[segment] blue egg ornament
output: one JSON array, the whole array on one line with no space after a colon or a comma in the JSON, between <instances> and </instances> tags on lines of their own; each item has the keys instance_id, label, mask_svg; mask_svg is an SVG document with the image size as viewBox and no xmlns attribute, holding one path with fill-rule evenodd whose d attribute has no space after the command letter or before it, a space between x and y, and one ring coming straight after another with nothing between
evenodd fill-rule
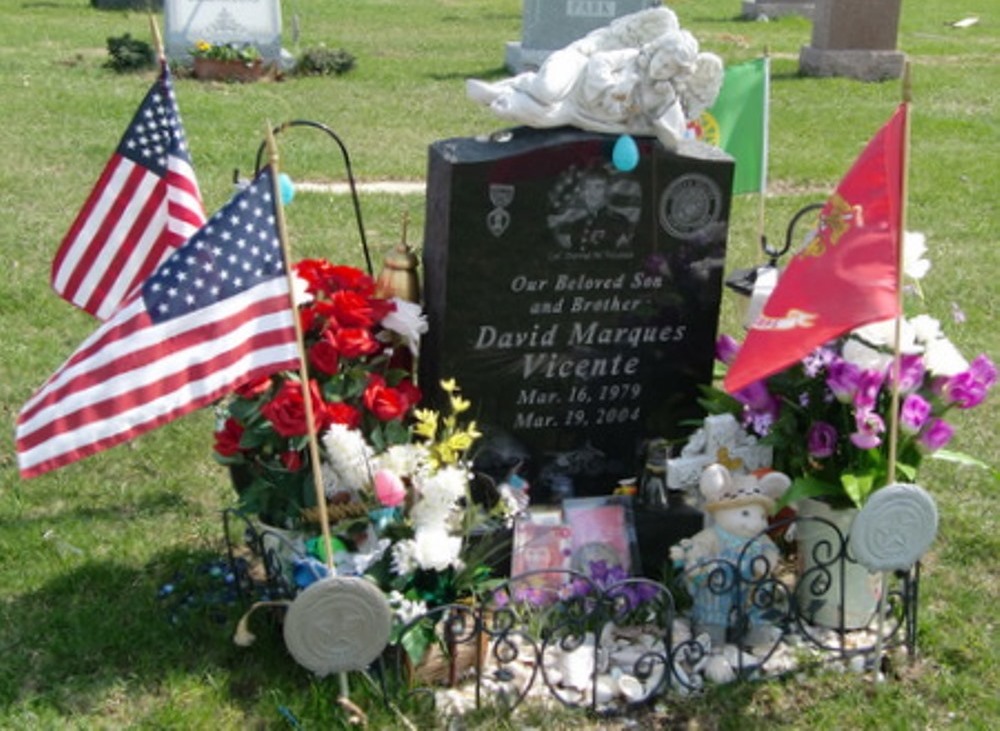
<instances>
[{"instance_id":1,"label":"blue egg ornament","mask_svg":"<svg viewBox=\"0 0 1000 731\"><path fill-rule=\"evenodd\" d=\"M616 169L624 172L628 172L634 169L638 164L640 155L638 145L632 136L628 135L620 135L613 146L612 155L612 161Z\"/></svg>"},{"instance_id":2,"label":"blue egg ornament","mask_svg":"<svg viewBox=\"0 0 1000 731\"><path fill-rule=\"evenodd\" d=\"M286 173L279 173L279 187L282 203L284 205L288 205L293 201L295 194L295 187L291 178Z\"/></svg>"}]
</instances>

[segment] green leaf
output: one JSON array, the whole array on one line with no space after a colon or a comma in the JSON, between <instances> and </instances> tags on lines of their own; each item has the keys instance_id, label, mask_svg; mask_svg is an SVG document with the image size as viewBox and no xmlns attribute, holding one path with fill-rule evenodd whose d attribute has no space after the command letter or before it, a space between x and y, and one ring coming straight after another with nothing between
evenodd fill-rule
<instances>
[{"instance_id":1,"label":"green leaf","mask_svg":"<svg viewBox=\"0 0 1000 731\"><path fill-rule=\"evenodd\" d=\"M965 466L970 466L982 469L990 473L994 480L1000 481L1000 469L996 468L981 460L965 453L951 450L939 449L931 454L932 458Z\"/></svg>"},{"instance_id":2,"label":"green leaf","mask_svg":"<svg viewBox=\"0 0 1000 731\"><path fill-rule=\"evenodd\" d=\"M843 496L843 487L838 485L826 482L810 476L795 478L790 487L778 502L779 509L803 499L812 498L839 498Z\"/></svg>"},{"instance_id":3,"label":"green leaf","mask_svg":"<svg viewBox=\"0 0 1000 731\"><path fill-rule=\"evenodd\" d=\"M841 480L844 490L857 507L861 507L867 499L873 488L874 482L874 477L870 474L865 474L859 475L851 473L845 473L841 475Z\"/></svg>"}]
</instances>

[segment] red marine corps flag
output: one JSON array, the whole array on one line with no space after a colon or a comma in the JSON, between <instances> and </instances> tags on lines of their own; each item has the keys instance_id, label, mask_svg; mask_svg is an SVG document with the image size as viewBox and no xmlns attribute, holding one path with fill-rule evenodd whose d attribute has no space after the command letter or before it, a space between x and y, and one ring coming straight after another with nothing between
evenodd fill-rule
<instances>
[{"instance_id":1,"label":"red marine corps flag","mask_svg":"<svg viewBox=\"0 0 1000 731\"><path fill-rule=\"evenodd\" d=\"M741 349L724 380L725 391L733 393L800 360L817 347L853 329L875 321L889 319L899 314L899 264L902 233L900 226L904 189L907 106L904 102L870 142L820 212L818 226L805 246L792 258L757 320L752 324Z\"/></svg>"}]
</instances>

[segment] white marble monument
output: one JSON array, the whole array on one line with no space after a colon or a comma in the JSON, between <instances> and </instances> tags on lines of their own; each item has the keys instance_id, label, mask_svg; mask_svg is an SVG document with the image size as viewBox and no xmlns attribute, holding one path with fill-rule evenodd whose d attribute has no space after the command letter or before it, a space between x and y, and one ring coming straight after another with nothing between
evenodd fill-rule
<instances>
[{"instance_id":1,"label":"white marble monument","mask_svg":"<svg viewBox=\"0 0 1000 731\"><path fill-rule=\"evenodd\" d=\"M200 40L216 43L252 44L257 47L265 61L273 62L280 61L282 56L281 39L282 26L280 0L164 0L165 50L169 60L190 61L190 49Z\"/></svg>"}]
</instances>

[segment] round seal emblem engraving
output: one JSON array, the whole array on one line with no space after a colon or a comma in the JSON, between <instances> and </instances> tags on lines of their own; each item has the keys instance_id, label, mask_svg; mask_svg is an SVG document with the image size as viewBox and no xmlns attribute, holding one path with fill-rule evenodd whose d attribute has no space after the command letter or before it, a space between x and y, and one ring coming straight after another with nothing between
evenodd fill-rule
<instances>
[{"instance_id":1,"label":"round seal emblem engraving","mask_svg":"<svg viewBox=\"0 0 1000 731\"><path fill-rule=\"evenodd\" d=\"M720 187L709 177L698 173L690 173L681 176L667 186L659 198L659 219L661 227L669 234L677 238L686 240L697 237L701 231L718 220L722 209L722 196Z\"/></svg>"}]
</instances>

